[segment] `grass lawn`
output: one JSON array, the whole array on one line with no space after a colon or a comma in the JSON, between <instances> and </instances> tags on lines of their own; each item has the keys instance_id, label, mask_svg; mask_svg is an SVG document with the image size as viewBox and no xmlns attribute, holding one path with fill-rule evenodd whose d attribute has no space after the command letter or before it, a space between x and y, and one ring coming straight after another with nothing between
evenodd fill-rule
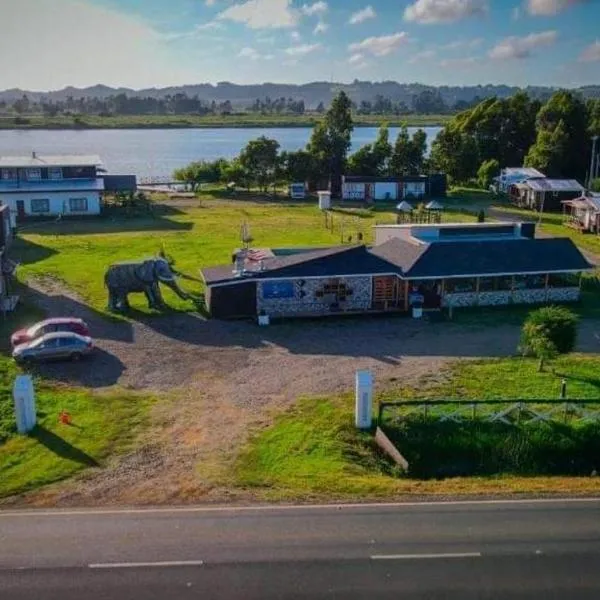
<instances>
[{"instance_id":1,"label":"grass lawn","mask_svg":"<svg viewBox=\"0 0 600 600\"><path fill-rule=\"evenodd\" d=\"M229 115L124 115L103 117L95 115L70 116L60 115L54 117L39 115L18 117L0 117L0 129L75 129L178 128L217 128L311 127L321 120L322 116L315 113L308 113L304 115L265 115L254 113L238 113ZM442 126L451 119L452 115L354 115L354 127L374 127L384 124L399 126L405 123L409 126Z\"/></svg>"},{"instance_id":2,"label":"grass lawn","mask_svg":"<svg viewBox=\"0 0 600 600\"><path fill-rule=\"evenodd\" d=\"M600 256L600 237L594 234L582 233L575 229L564 225L562 213L543 213L541 223L541 230L553 236L560 237L570 237L579 247L592 253ZM537 222L539 218L539 214L534 212L507 205L494 206L495 211L521 216L526 220L534 220Z\"/></svg>"},{"instance_id":3,"label":"grass lawn","mask_svg":"<svg viewBox=\"0 0 600 600\"><path fill-rule=\"evenodd\" d=\"M100 465L110 455L117 454L131 448L148 413L152 401L146 397L122 392L95 394L84 389L49 383L39 379L35 380L38 426L27 436L16 435L12 398L12 382L19 371L12 361L4 356L0 358L0 498L16 494L64 479L86 468ZM72 425L61 424L58 420L59 415L64 409L72 415Z\"/></svg>"},{"instance_id":4,"label":"grass lawn","mask_svg":"<svg viewBox=\"0 0 600 600\"><path fill-rule=\"evenodd\" d=\"M332 210L334 231L325 228L324 214L317 209L316 202L265 201L238 193L234 199L215 199L213 194L205 194L179 208L174 206L158 207L154 217L112 219L102 218L87 220L27 224L11 251L22 262L18 274L22 282L33 276L50 276L61 280L78 293L96 310L105 311L107 297L102 278L107 266L116 261L140 259L157 254L163 243L167 252L176 259L175 267L190 277L181 282L183 288L192 293L200 293L203 287L199 279L199 269L204 266L230 263L232 250L240 245L240 225L247 220L256 247L299 247L337 245L350 236L355 244L359 232L367 243L373 239L372 227L375 223L395 223L395 215L392 204L371 210L360 208L341 208ZM169 290L165 290L165 299L170 306L179 310L193 310L193 305L178 298ZM450 210L443 216L448 220L474 220L472 215ZM131 296L133 308L148 312L143 294Z\"/></svg>"},{"instance_id":5,"label":"grass lawn","mask_svg":"<svg viewBox=\"0 0 600 600\"><path fill-rule=\"evenodd\" d=\"M266 500L354 499L389 498L427 494L431 495L550 493L600 493L600 478L543 476L498 476L458 477L441 480L420 480L399 476L374 447L370 435L355 431L353 427L353 399L350 395L333 398L303 399L295 408L280 415L273 425L257 433L243 450L235 466L234 473L238 486L251 489ZM554 398L558 396L561 377L567 377L569 397L600 398L600 356L571 355L552 362L553 371L537 373L536 360L516 358L486 361L457 363L450 371L447 382L434 388L399 391L380 397L387 400L421 396L436 398Z\"/></svg>"}]
</instances>

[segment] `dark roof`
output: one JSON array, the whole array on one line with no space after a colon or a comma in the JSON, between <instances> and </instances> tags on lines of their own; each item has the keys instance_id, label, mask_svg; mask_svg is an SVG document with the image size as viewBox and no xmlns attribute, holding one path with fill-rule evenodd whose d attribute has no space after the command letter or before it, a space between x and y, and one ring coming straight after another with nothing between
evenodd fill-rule
<instances>
[{"instance_id":1,"label":"dark roof","mask_svg":"<svg viewBox=\"0 0 600 600\"><path fill-rule=\"evenodd\" d=\"M102 178L104 182L104 190L108 192L124 192L130 191L135 192L137 189L137 179L135 175L103 175Z\"/></svg>"},{"instance_id":2,"label":"dark roof","mask_svg":"<svg viewBox=\"0 0 600 600\"><path fill-rule=\"evenodd\" d=\"M276 256L262 261L263 271L257 263L246 271L246 277L236 277L233 273L233 265L204 268L201 272L206 284L224 283L228 281L269 278L274 277L283 278L340 276L344 275L401 272L398 268L373 255L365 245L355 245L318 249L282 256Z\"/></svg>"},{"instance_id":3,"label":"dark roof","mask_svg":"<svg viewBox=\"0 0 600 600\"><path fill-rule=\"evenodd\" d=\"M535 239L440 242L428 245L404 272L407 278L446 277L504 274L519 274L586 270L592 267L571 240L567 238L545 238Z\"/></svg>"},{"instance_id":4,"label":"dark roof","mask_svg":"<svg viewBox=\"0 0 600 600\"><path fill-rule=\"evenodd\" d=\"M396 273L410 279L441 277L559 272L587 270L593 267L569 238L510 239L474 241L454 241L426 243L393 238L380 245L372 248L364 246L347 246L321 249L284 256L277 256L263 261L263 270L259 270L258 264L252 266L245 277L236 277L233 273L233 265L206 268L201 271L207 285L222 283L270 278L293 278Z\"/></svg>"},{"instance_id":5,"label":"dark roof","mask_svg":"<svg viewBox=\"0 0 600 600\"><path fill-rule=\"evenodd\" d=\"M348 176L344 176L344 182L351 183L388 183L411 182L416 182L427 181L429 178L425 175L408 175L396 177L374 176L347 175Z\"/></svg>"}]
</instances>

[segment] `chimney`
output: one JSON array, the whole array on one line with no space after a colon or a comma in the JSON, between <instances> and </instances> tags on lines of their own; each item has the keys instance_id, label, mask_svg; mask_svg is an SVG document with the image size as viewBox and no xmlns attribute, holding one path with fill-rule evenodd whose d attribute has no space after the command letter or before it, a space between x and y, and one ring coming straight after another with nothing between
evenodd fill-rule
<instances>
[{"instance_id":1,"label":"chimney","mask_svg":"<svg viewBox=\"0 0 600 600\"><path fill-rule=\"evenodd\" d=\"M32 158L35 159L37 158L36 153L35 151L32 151Z\"/></svg>"}]
</instances>

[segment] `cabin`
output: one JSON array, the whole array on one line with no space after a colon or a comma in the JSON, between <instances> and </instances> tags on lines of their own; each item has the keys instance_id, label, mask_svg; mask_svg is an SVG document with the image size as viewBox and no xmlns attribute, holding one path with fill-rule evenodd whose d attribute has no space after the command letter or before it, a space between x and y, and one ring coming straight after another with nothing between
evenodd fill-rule
<instances>
[{"instance_id":1,"label":"cabin","mask_svg":"<svg viewBox=\"0 0 600 600\"><path fill-rule=\"evenodd\" d=\"M571 200L562 201L564 212L564 224L585 233L595 233L600 236L600 195L589 192L579 197Z\"/></svg>"},{"instance_id":2,"label":"cabin","mask_svg":"<svg viewBox=\"0 0 600 600\"><path fill-rule=\"evenodd\" d=\"M581 196L584 191L584 187L578 182L572 179L553 179L552 178L531 178L519 183L512 184L509 188L509 196L511 201L518 206L540 212L560 212L562 209L562 202Z\"/></svg>"},{"instance_id":3,"label":"cabin","mask_svg":"<svg viewBox=\"0 0 600 600\"><path fill-rule=\"evenodd\" d=\"M101 162L98 156L39 155L34 152L30 156L0 157L0 202L9 207L15 221L33 217L46 217L96 215L100 213L101 203L101 195L104 190L104 180L99 174Z\"/></svg>"},{"instance_id":4,"label":"cabin","mask_svg":"<svg viewBox=\"0 0 600 600\"><path fill-rule=\"evenodd\" d=\"M580 274L593 268L569 238L535 238L535 223L501 223L376 225L374 246L352 245L323 248L242 250L234 253L231 264L205 268L200 271L206 287L207 310L215 318L255 318L259 315L267 315L272 318L389 312L408 313L416 298L420 298L426 310L461 307L578 301L580 294Z\"/></svg>"},{"instance_id":5,"label":"cabin","mask_svg":"<svg viewBox=\"0 0 600 600\"><path fill-rule=\"evenodd\" d=\"M446 176L442 174L434 174L430 175L423 175L392 177L346 175L342 179L342 200L349 201L372 202L393 202L404 199L412 199L416 200L428 197L446 197Z\"/></svg>"},{"instance_id":6,"label":"cabin","mask_svg":"<svg viewBox=\"0 0 600 600\"><path fill-rule=\"evenodd\" d=\"M534 168L528 167L511 167L502 169L500 175L494 179L494 191L506 194L508 193L511 186L518 183L521 183L531 178L544 178L546 175Z\"/></svg>"}]
</instances>

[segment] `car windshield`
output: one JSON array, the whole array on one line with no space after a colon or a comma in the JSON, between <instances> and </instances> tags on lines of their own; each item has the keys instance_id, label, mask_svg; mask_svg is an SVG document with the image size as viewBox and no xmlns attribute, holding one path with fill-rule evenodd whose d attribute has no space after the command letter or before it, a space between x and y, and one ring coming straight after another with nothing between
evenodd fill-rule
<instances>
[{"instance_id":1,"label":"car windshield","mask_svg":"<svg viewBox=\"0 0 600 600\"><path fill-rule=\"evenodd\" d=\"M27 335L30 337L35 337L39 335L40 333L47 325L46 323L37 323L29 328L27 331Z\"/></svg>"}]
</instances>

